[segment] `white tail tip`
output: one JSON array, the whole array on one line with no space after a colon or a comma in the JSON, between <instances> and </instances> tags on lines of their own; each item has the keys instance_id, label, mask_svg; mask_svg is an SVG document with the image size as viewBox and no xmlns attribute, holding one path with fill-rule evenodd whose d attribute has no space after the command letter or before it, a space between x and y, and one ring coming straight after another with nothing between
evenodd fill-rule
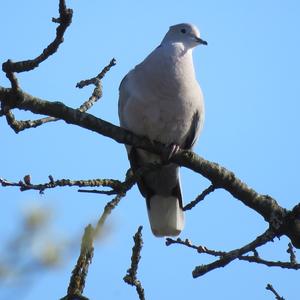
<instances>
[{"instance_id":1,"label":"white tail tip","mask_svg":"<svg viewBox=\"0 0 300 300\"><path fill-rule=\"evenodd\" d=\"M158 237L169 236L178 236L184 227L184 213L179 203L179 199L173 196L165 197L159 195L155 195L149 199L150 207L148 210L148 215L152 231L154 235Z\"/></svg>"}]
</instances>

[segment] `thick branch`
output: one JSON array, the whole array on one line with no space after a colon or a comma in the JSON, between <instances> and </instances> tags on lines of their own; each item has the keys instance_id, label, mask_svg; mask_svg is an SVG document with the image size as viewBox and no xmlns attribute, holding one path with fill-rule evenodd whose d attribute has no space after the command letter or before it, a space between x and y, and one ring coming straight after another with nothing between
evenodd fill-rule
<instances>
[{"instance_id":1,"label":"thick branch","mask_svg":"<svg viewBox=\"0 0 300 300\"><path fill-rule=\"evenodd\" d=\"M202 175L211 181L216 188L223 188L246 205L261 214L265 220L269 223L276 232L277 235L285 234L289 236L294 246L300 248L300 221L298 217L300 216L300 209L295 209L292 214L287 212L284 208L280 207L276 201L271 196L258 194L255 190L249 188L246 184L236 177L234 173L215 163L206 160L200 157L191 151L179 150L170 160L180 166L184 166ZM36 114L41 114L59 118L70 124L74 124L113 139L119 143L127 144L150 151L157 154L162 154L165 146L160 143L151 141L146 138L137 136L126 130L94 116L69 107L60 102L54 102L46 101L30 95L22 91L18 91L17 96L13 90L0 87L0 99L12 107L30 111Z\"/></svg>"}]
</instances>

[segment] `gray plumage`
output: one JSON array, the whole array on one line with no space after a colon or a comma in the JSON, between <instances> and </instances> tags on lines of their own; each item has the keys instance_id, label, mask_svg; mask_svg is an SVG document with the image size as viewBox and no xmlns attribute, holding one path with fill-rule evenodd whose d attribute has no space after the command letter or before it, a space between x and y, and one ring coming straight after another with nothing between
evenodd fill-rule
<instances>
[{"instance_id":1,"label":"gray plumage","mask_svg":"<svg viewBox=\"0 0 300 300\"><path fill-rule=\"evenodd\" d=\"M119 90L119 111L120 125L138 135L144 136L167 145L175 144L185 149L191 149L197 140L204 123L204 108L202 92L196 78L193 64L192 51L195 46L207 43L201 39L198 29L193 25L185 23L171 26L161 43L146 59L127 74L121 82ZM148 172L139 180L138 186L142 195L146 198L149 220L153 234L157 236L177 236L184 227L184 220L183 205L178 166L172 163L167 163L154 171ZM161 162L161 158L154 154L130 146L126 147L133 172L147 163L156 162Z\"/></svg>"}]
</instances>

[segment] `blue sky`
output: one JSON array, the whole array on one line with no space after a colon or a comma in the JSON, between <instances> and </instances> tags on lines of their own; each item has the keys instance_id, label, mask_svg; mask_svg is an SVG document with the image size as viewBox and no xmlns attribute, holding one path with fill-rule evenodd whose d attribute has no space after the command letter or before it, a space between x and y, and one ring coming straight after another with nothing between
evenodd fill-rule
<instances>
[{"instance_id":1,"label":"blue sky","mask_svg":"<svg viewBox=\"0 0 300 300\"><path fill-rule=\"evenodd\" d=\"M157 46L170 25L183 22L195 23L200 29L202 38L208 41L208 47L198 47L194 52L195 69L205 97L206 120L203 132L195 150L199 155L225 166L259 192L272 195L283 207L292 208L299 200L299 177L298 173L300 144L299 140L300 48L300 1L281 1L277 0L231 1L105 1L67 1L69 6L74 9L73 23L65 35L65 41L57 53L41 65L36 71L18 75L23 90L49 100L61 101L75 108L91 95L91 88L75 89L76 82L96 75L114 56L118 63L103 80L103 99L90 110L94 115L117 124L118 87L123 76ZM283 297L290 300L298 298L298 274L293 271L274 269L242 262L234 262L228 267L211 272L202 278L192 279L191 273L195 266L209 262L210 258L179 246L164 247L164 239L154 238L150 231L144 202L135 187L114 211L108 223L109 236L96 244L94 260L89 272L85 293L90 299L138 299L134 289L121 281L130 263L132 237L139 225L143 225L144 246L138 275L144 286L147 299L179 299L186 298L225 299L274 299L264 287L271 282ZM0 152L2 159L0 177L17 181L27 174L31 174L33 183L46 182L50 173L55 179L66 178L75 179L108 178L122 179L129 166L124 147L109 139L60 121L15 135L2 118L0 124L2 146ZM21 193L15 188L0 188L2 204L0 237L3 244L17 231L21 222L22 210L33 204L53 209L52 225L55 239L80 237L85 225L96 221L109 197L77 193L76 189L64 188L48 191L42 196L32 191ZM267 225L261 217L222 191L217 191L186 215L186 228L180 237L216 250L229 250L249 242L266 229ZM0 22L1 43L0 56L1 63L9 58L17 60L35 57L54 38L55 26L50 19L57 16L57 1L43 0L43 7L38 0L17 1L13 0L0 3L2 14ZM65 295L70 273L76 260L79 249L77 244L62 267L37 277L23 299L57 299ZM191 200L210 184L207 180L189 170L181 169L185 203ZM258 251L265 259L286 260L288 239L282 238ZM0 73L0 85L8 87L8 80ZM32 115L23 112L15 114L20 118L31 119ZM1 286L3 293L9 289Z\"/></svg>"}]
</instances>

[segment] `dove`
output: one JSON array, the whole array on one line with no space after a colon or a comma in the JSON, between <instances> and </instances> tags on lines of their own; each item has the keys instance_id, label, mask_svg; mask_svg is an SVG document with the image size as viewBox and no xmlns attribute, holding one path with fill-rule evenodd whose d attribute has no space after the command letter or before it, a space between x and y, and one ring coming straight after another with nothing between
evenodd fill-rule
<instances>
[{"instance_id":1,"label":"dove","mask_svg":"<svg viewBox=\"0 0 300 300\"><path fill-rule=\"evenodd\" d=\"M195 74L192 53L194 48L199 45L207 45L207 42L200 38L200 33L196 26L186 23L182 23L170 27L159 46L155 49L139 64L124 77L119 88L119 100L118 107L120 126L140 136L146 137L153 141L157 141L166 145L167 157L170 158L180 148L189 150L193 148L203 127L204 119L204 108L203 95ZM183 207L183 200L180 181L179 166L160 156L125 144L133 172L150 163L158 164L158 167L142 174L137 181L138 187L142 195L146 200L149 221L153 234L158 237L171 236L178 236L183 229L185 221Z\"/></svg>"}]
</instances>

